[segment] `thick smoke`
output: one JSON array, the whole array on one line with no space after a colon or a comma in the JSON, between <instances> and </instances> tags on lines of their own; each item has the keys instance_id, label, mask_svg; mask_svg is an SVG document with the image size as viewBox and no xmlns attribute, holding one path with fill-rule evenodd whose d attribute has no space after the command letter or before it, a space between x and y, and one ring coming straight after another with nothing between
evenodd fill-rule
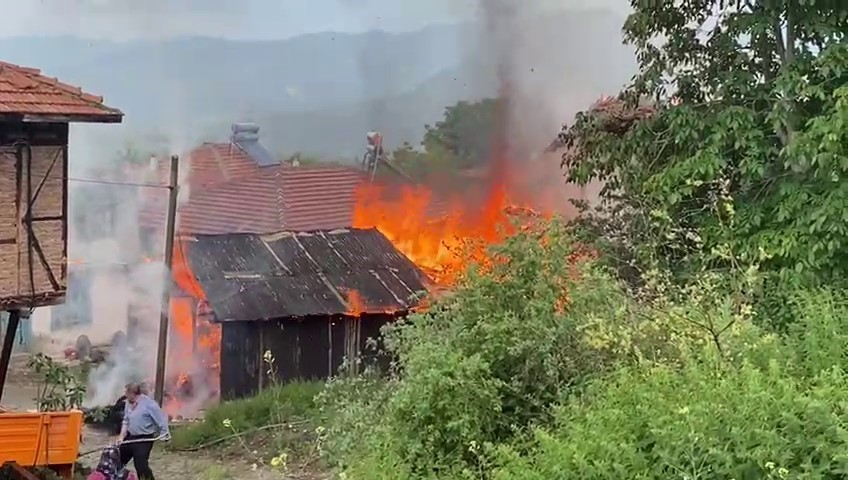
<instances>
[{"instance_id":1,"label":"thick smoke","mask_svg":"<svg viewBox=\"0 0 848 480\"><path fill-rule=\"evenodd\" d=\"M86 183L72 186L70 198L68 299L66 304L52 309L51 318L57 322L72 316L81 320L76 328L54 329L50 334L54 342L61 342L60 346L73 345L79 335L86 335L93 345L110 346L108 358L90 373L88 405L94 406L111 404L120 396L124 385L131 381L152 382L155 370L161 302L167 276L161 259L164 248L163 226L145 219L142 208L149 214L151 205L163 210L157 217L165 219L167 189L137 186L163 184L167 179L165 165L157 165L169 157L160 154L158 158L152 157L149 164L130 163L125 159L119 170L94 164L79 172L82 178L108 183ZM201 357L193 353L191 343L177 329L172 316L166 375L170 380L183 373L201 378ZM203 384L197 384L189 402L176 414L187 415L196 412L213 392ZM187 190L181 190L180 201L185 201ZM184 173L179 180L182 185L188 184ZM182 165L182 172L189 172L189 165Z\"/></svg>"},{"instance_id":2,"label":"thick smoke","mask_svg":"<svg viewBox=\"0 0 848 480\"><path fill-rule=\"evenodd\" d=\"M94 405L112 404L127 382L142 379L153 371L159 310L166 272L154 252L162 252L163 241L154 237L145 238L140 227L140 213L143 204L162 192L134 186L97 183L72 184L69 209L71 221L69 225L69 273L68 300L65 305L53 309L52 315L58 321L71 310L82 318L81 327L52 332L53 340L85 333L94 345L111 345L112 349L106 363L99 365L89 377L90 403ZM116 171L93 165L80 172L81 178L120 183L154 183L159 175L145 170L133 171L125 164L126 171ZM131 338L129 342L114 341L117 331Z\"/></svg>"},{"instance_id":3,"label":"thick smoke","mask_svg":"<svg viewBox=\"0 0 848 480\"><path fill-rule=\"evenodd\" d=\"M630 48L622 45L620 30L624 22L623 1L609 1L606 6L619 7L587 9L576 6L569 9L555 8L552 2L544 0L479 0L479 37L484 59L482 75L495 75L499 94L506 102L501 134L507 137L499 140L507 150L509 178L523 185L512 186L524 191L538 206L568 214L573 213L568 200L581 198L592 200L593 193L564 183L559 163L559 153L539 155L556 136L563 124L570 121L578 111L585 109L602 95L617 94L635 71L635 59Z\"/></svg>"},{"instance_id":4,"label":"thick smoke","mask_svg":"<svg viewBox=\"0 0 848 480\"><path fill-rule=\"evenodd\" d=\"M49 342L41 348L52 353L76 344L79 337L84 334L94 346L111 346L107 360L89 374L89 405L109 405L119 398L127 381L151 381L154 377L162 296L168 276L162 263L167 190L138 185L163 185L168 181L167 164L170 154L182 154L190 151L193 121L183 99L191 86L177 81L165 81L152 76L149 81L160 94L149 99L162 112L158 124L168 137L126 152L105 154L101 145L103 137L116 137L122 129L113 125L72 127L69 151L70 171L68 256L69 262L68 293L65 305L35 311L34 330ZM236 29L243 15L236 2L218 0L152 1L108 0L42 0L40 8L46 12L44 20L61 19L61 27L116 39L139 36L161 42L172 36L214 30L221 25ZM198 372L201 363L195 354L177 355L180 351L191 352L192 344L177 334L172 324L168 353L167 377ZM188 158L182 158L179 179L181 204L188 200ZM192 402L184 405L194 413L212 392L196 384ZM143 218L142 210L151 208L158 211L153 220Z\"/></svg>"}]
</instances>

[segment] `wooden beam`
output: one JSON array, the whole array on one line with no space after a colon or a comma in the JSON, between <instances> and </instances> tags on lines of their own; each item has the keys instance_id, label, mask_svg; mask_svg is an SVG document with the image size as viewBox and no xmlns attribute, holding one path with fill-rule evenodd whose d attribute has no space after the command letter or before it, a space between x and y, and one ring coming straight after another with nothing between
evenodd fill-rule
<instances>
[{"instance_id":1,"label":"wooden beam","mask_svg":"<svg viewBox=\"0 0 848 480\"><path fill-rule=\"evenodd\" d=\"M65 217L60 215L56 215L52 216L49 216L33 217L32 221L35 222L56 221L61 221L65 219Z\"/></svg>"},{"instance_id":2,"label":"wooden beam","mask_svg":"<svg viewBox=\"0 0 848 480\"><path fill-rule=\"evenodd\" d=\"M61 290L61 286L55 276L49 263L46 259L44 252L32 227L32 223L30 221L27 228L29 238L31 245L37 254L40 262L46 273L53 289L57 292ZM29 267L32 268L31 262ZM33 252L29 252L30 256Z\"/></svg>"},{"instance_id":3,"label":"wooden beam","mask_svg":"<svg viewBox=\"0 0 848 480\"><path fill-rule=\"evenodd\" d=\"M2 351L0 351L0 401L2 401L3 392L8 370L15 338L20 320L20 310L13 310L9 312L9 316L2 347Z\"/></svg>"},{"instance_id":4,"label":"wooden beam","mask_svg":"<svg viewBox=\"0 0 848 480\"><path fill-rule=\"evenodd\" d=\"M52 115L42 114L23 114L21 121L28 123L122 123L123 113L112 114L114 113L105 113L103 114L83 114L77 115L73 114L67 115L60 115L56 114Z\"/></svg>"},{"instance_id":5,"label":"wooden beam","mask_svg":"<svg viewBox=\"0 0 848 480\"><path fill-rule=\"evenodd\" d=\"M6 297L0 297L0 310L4 310L25 309L58 305L64 303L65 299L65 290L58 292L49 292L37 293L34 295L25 294Z\"/></svg>"}]
</instances>

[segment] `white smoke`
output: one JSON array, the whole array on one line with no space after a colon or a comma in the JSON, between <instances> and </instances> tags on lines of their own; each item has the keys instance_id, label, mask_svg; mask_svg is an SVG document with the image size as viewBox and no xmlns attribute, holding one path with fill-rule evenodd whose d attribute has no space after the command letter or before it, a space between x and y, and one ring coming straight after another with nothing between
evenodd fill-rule
<instances>
[{"instance_id":1,"label":"white smoke","mask_svg":"<svg viewBox=\"0 0 848 480\"><path fill-rule=\"evenodd\" d=\"M52 332L53 338L75 339L75 335L87 335L93 345L113 345L107 361L94 369L89 376L90 405L112 404L120 395L125 384L147 376L154 371L158 321L165 276L165 267L150 254L161 251L163 240L144 237L140 219L141 206L157 196L148 189L130 184L144 184L153 180L142 170L107 176L102 168L94 167L80 173L87 179L123 184L89 183L73 186L70 197L69 250L69 274L68 299L65 305L54 309L54 314L60 317L70 309L78 309L77 315L86 316L79 327L63 331L59 329ZM118 331L132 338L132 342L139 347L136 351L119 347L112 342Z\"/></svg>"}]
</instances>

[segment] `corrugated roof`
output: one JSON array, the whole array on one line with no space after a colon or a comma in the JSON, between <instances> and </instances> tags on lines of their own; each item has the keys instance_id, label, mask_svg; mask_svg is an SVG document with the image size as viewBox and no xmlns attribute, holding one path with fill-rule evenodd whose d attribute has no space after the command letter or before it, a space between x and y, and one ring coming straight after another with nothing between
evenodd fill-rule
<instances>
[{"instance_id":1,"label":"corrugated roof","mask_svg":"<svg viewBox=\"0 0 848 480\"><path fill-rule=\"evenodd\" d=\"M203 290L216 318L221 321L245 321L341 314L356 311L362 313L379 313L405 311L416 306L415 295L426 291L430 282L422 271L398 251L381 233L374 229L342 229L333 231L319 231L300 233L205 235L183 238L183 247L190 270Z\"/></svg>"},{"instance_id":2,"label":"corrugated roof","mask_svg":"<svg viewBox=\"0 0 848 480\"><path fill-rule=\"evenodd\" d=\"M77 121L112 122L121 122L123 115L122 111L103 105L103 98L83 92L80 88L65 84L54 78L43 76L39 70L0 61L0 114L11 114L27 116L65 116Z\"/></svg>"}]
</instances>

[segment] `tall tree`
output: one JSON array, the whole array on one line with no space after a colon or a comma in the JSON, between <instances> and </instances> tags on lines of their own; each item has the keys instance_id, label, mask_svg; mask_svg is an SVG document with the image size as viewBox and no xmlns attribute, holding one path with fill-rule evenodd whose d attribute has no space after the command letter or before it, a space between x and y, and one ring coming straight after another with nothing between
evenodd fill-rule
<instances>
[{"instance_id":1,"label":"tall tree","mask_svg":"<svg viewBox=\"0 0 848 480\"><path fill-rule=\"evenodd\" d=\"M576 123L561 134L561 142L571 147L562 158L569 180L581 184L597 178L606 182L603 198L608 201L602 223L608 244L630 265L665 267L684 277L696 271L755 264L784 278L845 279L848 269L848 9L846 2L791 0L745 0L729 5L723 0L693 0L685 2L631 0L633 10L624 27L625 39L636 47L640 69L629 88L615 101L578 116Z\"/></svg>"},{"instance_id":2,"label":"tall tree","mask_svg":"<svg viewBox=\"0 0 848 480\"><path fill-rule=\"evenodd\" d=\"M488 160L491 152L500 102L498 99L485 99L478 102L471 103L463 101L446 108L443 120L438 121L434 126L426 125L426 131L422 144L428 152L438 153L446 152L453 156L459 168L472 167Z\"/></svg>"}]
</instances>

